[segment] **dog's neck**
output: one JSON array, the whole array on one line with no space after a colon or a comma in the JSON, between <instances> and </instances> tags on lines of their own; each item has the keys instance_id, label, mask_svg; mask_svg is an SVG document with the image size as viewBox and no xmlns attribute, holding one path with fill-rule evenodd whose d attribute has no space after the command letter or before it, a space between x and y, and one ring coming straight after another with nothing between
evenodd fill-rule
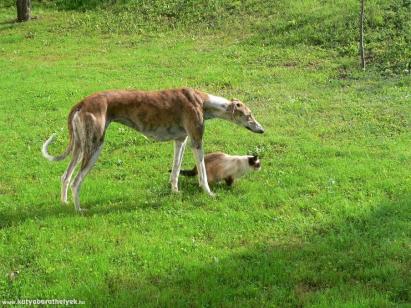
<instances>
[{"instance_id":1,"label":"dog's neck","mask_svg":"<svg viewBox=\"0 0 411 308\"><path fill-rule=\"evenodd\" d=\"M222 97L216 96L209 94L208 95L208 99L204 101L203 107L204 111L205 119L219 118L223 119L230 120L232 115L231 114L230 110L231 108L232 102Z\"/></svg>"}]
</instances>

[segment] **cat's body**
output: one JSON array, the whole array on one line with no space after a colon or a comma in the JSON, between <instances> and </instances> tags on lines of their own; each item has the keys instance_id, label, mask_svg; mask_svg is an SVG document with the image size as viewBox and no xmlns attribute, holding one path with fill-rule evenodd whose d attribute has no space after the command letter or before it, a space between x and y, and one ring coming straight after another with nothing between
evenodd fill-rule
<instances>
[{"instance_id":1,"label":"cat's body","mask_svg":"<svg viewBox=\"0 0 411 308\"><path fill-rule=\"evenodd\" d=\"M234 156L230 155L220 152L216 152L205 155L205 164L207 176L208 183L210 184L222 181L224 180L227 184L227 185L231 186L235 179L239 178L249 172L259 170L261 167L261 163L257 156L252 156L248 155L242 156ZM181 170L180 174L186 176L193 176L197 175L197 167L195 167L191 170Z\"/></svg>"}]
</instances>

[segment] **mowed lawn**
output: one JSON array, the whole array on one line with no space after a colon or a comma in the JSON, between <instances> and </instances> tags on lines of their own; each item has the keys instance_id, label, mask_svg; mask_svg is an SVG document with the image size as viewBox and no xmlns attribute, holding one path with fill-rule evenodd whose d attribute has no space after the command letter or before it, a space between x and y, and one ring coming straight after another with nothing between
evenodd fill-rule
<instances>
[{"instance_id":1,"label":"mowed lawn","mask_svg":"<svg viewBox=\"0 0 411 308\"><path fill-rule=\"evenodd\" d=\"M2 8L0 17L0 300L29 299L78 299L90 306L295 306L308 305L331 306L408 306L411 300L410 220L411 216L411 76L384 77L371 71L364 73L352 71L347 75L342 66L356 67L358 59L342 59L333 51L303 45L289 46L265 46L253 40L248 32L215 30L195 31L172 30L139 32L128 34L105 33L77 22L83 14L36 10L37 19L25 24L11 24L14 8ZM168 181L173 152L172 142L154 142L124 126L113 124L109 127L103 151L96 165L84 182L81 195L82 206L88 210L83 216L75 212L73 204L60 205L60 178L69 161L50 163L40 153L42 143L55 131L59 140L49 148L53 155L62 152L68 142L66 122L70 107L87 95L103 89L133 88L151 90L183 86L197 88L216 95L239 98L249 106L267 131L260 136L222 120L207 121L204 142L206 152L221 151L231 154L257 153L261 156L262 170L242 178L231 189L222 184L211 187L218 197L211 198L202 193L195 178L180 178L180 194L172 194ZM193 167L192 152L187 147L183 168Z\"/></svg>"}]
</instances>

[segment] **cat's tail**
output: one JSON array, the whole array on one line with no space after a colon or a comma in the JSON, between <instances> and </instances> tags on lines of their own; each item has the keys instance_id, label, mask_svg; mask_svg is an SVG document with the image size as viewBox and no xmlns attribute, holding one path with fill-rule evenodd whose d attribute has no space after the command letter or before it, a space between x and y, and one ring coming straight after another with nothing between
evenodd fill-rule
<instances>
[{"instance_id":1,"label":"cat's tail","mask_svg":"<svg viewBox=\"0 0 411 308\"><path fill-rule=\"evenodd\" d=\"M193 169L189 170L180 170L180 174L184 176L196 176L198 172L197 173L197 169L195 166Z\"/></svg>"},{"instance_id":2,"label":"cat's tail","mask_svg":"<svg viewBox=\"0 0 411 308\"><path fill-rule=\"evenodd\" d=\"M191 170L180 170L180 174L184 176L188 176L188 177L192 176L196 176L197 174L197 168L195 167ZM170 173L173 170L169 170Z\"/></svg>"}]
</instances>

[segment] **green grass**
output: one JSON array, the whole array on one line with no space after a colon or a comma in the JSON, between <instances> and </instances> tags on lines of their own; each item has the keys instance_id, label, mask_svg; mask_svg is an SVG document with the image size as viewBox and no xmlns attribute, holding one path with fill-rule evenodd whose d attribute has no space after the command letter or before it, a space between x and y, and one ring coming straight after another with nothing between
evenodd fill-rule
<instances>
[{"instance_id":1,"label":"green grass","mask_svg":"<svg viewBox=\"0 0 411 308\"><path fill-rule=\"evenodd\" d=\"M410 304L411 134L411 79L409 75L383 76L374 69L364 73L356 71L357 57L323 45L281 39L267 45L268 33L262 22L267 16L248 15L243 28L233 17L213 28L208 22L188 31L186 26L135 25L137 31L127 31L112 20L106 21L115 31L102 27L105 19L92 12L65 11L45 6L34 6L37 19L25 24L6 23L15 17L12 6L0 10L0 300L31 298L74 298L85 301L90 306L306 306L406 306ZM264 135L256 135L232 124L218 120L207 122L205 137L206 152L219 151L235 154L258 152L262 158L262 170L239 180L231 189L219 184L213 187L218 196L214 200L203 194L194 179L181 178L179 195L170 194L168 169L172 161L172 144L152 142L126 127L114 124L109 128L104 149L95 167L84 182L81 197L83 207L89 209L84 216L76 214L72 204L62 207L59 202L60 178L68 163L50 163L41 156L40 147L52 132L58 132L58 142L50 148L52 153L61 153L67 142L66 117L70 107L93 91L115 88L161 89L188 85L221 96L239 98L248 104L267 131ZM194 162L188 148L182 165L190 168ZM16 279L8 279L8 273L19 270Z\"/></svg>"}]
</instances>

